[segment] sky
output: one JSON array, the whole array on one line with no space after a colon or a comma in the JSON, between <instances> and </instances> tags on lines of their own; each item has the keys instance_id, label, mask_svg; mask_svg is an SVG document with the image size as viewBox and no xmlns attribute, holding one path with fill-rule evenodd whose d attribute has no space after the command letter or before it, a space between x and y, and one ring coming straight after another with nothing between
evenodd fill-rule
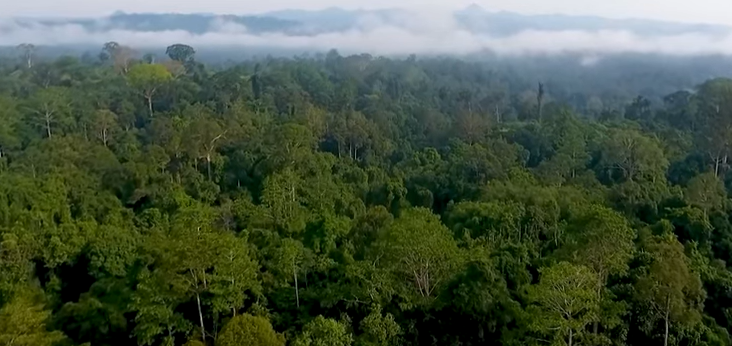
<instances>
[{"instance_id":1,"label":"sky","mask_svg":"<svg viewBox=\"0 0 732 346\"><path fill-rule=\"evenodd\" d=\"M422 7L441 9L463 7L475 3L489 10L506 10L529 14L548 14L559 13L575 15L595 15L613 18L640 18L701 23L732 24L732 3L728 0L485 0L281 0L175 0L22 0L0 0L2 3L0 17L15 16L44 16L81 17L106 15L118 10L129 12L178 12L182 13L199 12L230 14L241 14L262 12L287 8L310 9L320 9L333 6L351 9L355 8Z\"/></svg>"}]
</instances>

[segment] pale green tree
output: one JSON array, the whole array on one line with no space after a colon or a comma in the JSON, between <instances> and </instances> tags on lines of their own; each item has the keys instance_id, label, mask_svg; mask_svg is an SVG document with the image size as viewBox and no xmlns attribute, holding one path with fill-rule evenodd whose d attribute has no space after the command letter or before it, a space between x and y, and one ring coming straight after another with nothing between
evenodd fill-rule
<instances>
[{"instance_id":1,"label":"pale green tree","mask_svg":"<svg viewBox=\"0 0 732 346\"><path fill-rule=\"evenodd\" d=\"M357 339L357 345L370 346L387 346L398 345L398 340L399 336L402 332L401 328L391 313L382 314L382 309L380 305L375 305L371 308L371 312L360 322L360 327L363 332Z\"/></svg>"},{"instance_id":2,"label":"pale green tree","mask_svg":"<svg viewBox=\"0 0 732 346\"><path fill-rule=\"evenodd\" d=\"M245 345L252 346L285 346L285 339L282 335L275 332L267 318L246 314L235 317L226 324L219 335L216 341L216 346L241 346Z\"/></svg>"},{"instance_id":3,"label":"pale green tree","mask_svg":"<svg viewBox=\"0 0 732 346\"><path fill-rule=\"evenodd\" d=\"M332 319L324 318L323 316L319 316L305 325L301 334L298 335L291 345L296 346L350 346L353 342L353 336L349 333L345 324Z\"/></svg>"},{"instance_id":4,"label":"pale green tree","mask_svg":"<svg viewBox=\"0 0 732 346\"><path fill-rule=\"evenodd\" d=\"M542 269L539 283L529 288L529 298L532 303L528 311L532 321L529 328L543 335L551 337L552 343L570 346L576 345L583 335L586 326L596 319L599 303L596 292L597 278L589 268L571 264L567 262L561 262L550 267Z\"/></svg>"},{"instance_id":5,"label":"pale green tree","mask_svg":"<svg viewBox=\"0 0 732 346\"><path fill-rule=\"evenodd\" d=\"M54 132L60 127L69 127L73 120L71 115L72 111L71 102L68 89L60 87L50 87L38 91L30 98L27 106L30 111L30 118L32 123L43 130L47 138L51 138Z\"/></svg>"},{"instance_id":6,"label":"pale green tree","mask_svg":"<svg viewBox=\"0 0 732 346\"><path fill-rule=\"evenodd\" d=\"M92 127L96 138L106 147L112 142L114 133L119 129L118 119L116 114L109 110L103 109L105 110L99 110L94 113L94 117L92 121Z\"/></svg>"},{"instance_id":7,"label":"pale green tree","mask_svg":"<svg viewBox=\"0 0 732 346\"><path fill-rule=\"evenodd\" d=\"M218 158L218 148L220 148L226 139L227 129L218 121L204 112L200 115L195 117L191 122L187 124L186 132L184 134L189 153L194 160L205 160L207 176L211 181L212 177L212 165Z\"/></svg>"},{"instance_id":8,"label":"pale green tree","mask_svg":"<svg viewBox=\"0 0 732 346\"><path fill-rule=\"evenodd\" d=\"M663 179L669 163L665 156L659 140L633 129L612 129L602 145L602 157L601 164L610 176L621 181L655 181Z\"/></svg>"},{"instance_id":9,"label":"pale green tree","mask_svg":"<svg viewBox=\"0 0 732 346\"><path fill-rule=\"evenodd\" d=\"M629 269L628 263L632 259L635 248L634 243L637 234L622 215L606 207L593 205L580 212L577 216L571 219L567 232L566 243L558 252L560 256L576 264L588 267L596 277L594 290L598 302L605 304L608 295L606 286L610 276L624 275ZM597 334L600 321L617 321L617 316L607 315L616 309L604 309L596 317L592 331Z\"/></svg>"},{"instance_id":10,"label":"pale green tree","mask_svg":"<svg viewBox=\"0 0 732 346\"><path fill-rule=\"evenodd\" d=\"M599 297L607 281L609 276L625 274L628 270L628 262L633 258L635 232L624 217L618 213L608 208L600 206L591 206L571 220L567 237L567 243L560 251L575 263L585 265L597 274L598 282L597 292Z\"/></svg>"},{"instance_id":11,"label":"pale green tree","mask_svg":"<svg viewBox=\"0 0 732 346\"><path fill-rule=\"evenodd\" d=\"M280 172L270 175L265 179L262 199L274 228L287 234L292 234L299 233L304 230L309 216L308 211L301 203L302 197L300 191L302 188L303 180L292 169L288 168Z\"/></svg>"},{"instance_id":12,"label":"pale green tree","mask_svg":"<svg viewBox=\"0 0 732 346\"><path fill-rule=\"evenodd\" d=\"M638 299L649 307L648 313L651 321L662 321L664 329L663 334L664 346L668 346L671 323L695 324L701 319L700 312L705 295L699 274L692 271L689 258L685 255L683 245L677 240L675 235L667 233L660 236L653 236L645 240L643 246L651 257L651 263L645 269L644 275L637 281L636 288ZM654 329L652 325L646 327L650 330Z\"/></svg>"},{"instance_id":13,"label":"pale green tree","mask_svg":"<svg viewBox=\"0 0 732 346\"><path fill-rule=\"evenodd\" d=\"M415 208L403 212L385 231L377 241L376 248L372 255L380 267L384 268L392 277L397 287L401 287L404 294L415 296L419 300L428 300L435 297L462 265L464 258L450 232L430 210L422 208Z\"/></svg>"},{"instance_id":14,"label":"pale green tree","mask_svg":"<svg viewBox=\"0 0 732 346\"><path fill-rule=\"evenodd\" d=\"M708 81L701 85L697 94L701 124L700 130L695 133L695 144L706 156L715 176L719 176L723 174L729 164L729 156L732 149L732 79L724 78L717 78Z\"/></svg>"},{"instance_id":15,"label":"pale green tree","mask_svg":"<svg viewBox=\"0 0 732 346\"><path fill-rule=\"evenodd\" d=\"M727 195L724 184L712 171L708 173L704 173L692 178L684 192L684 197L691 205L699 208L704 211L704 215L708 216L709 212L715 210L719 210L724 207Z\"/></svg>"},{"instance_id":16,"label":"pale green tree","mask_svg":"<svg viewBox=\"0 0 732 346\"><path fill-rule=\"evenodd\" d=\"M158 64L138 64L129 69L127 76L130 85L141 93L145 99L147 103L150 116L154 116L153 103L153 98L162 86L169 82L173 77L172 75L165 66Z\"/></svg>"},{"instance_id":17,"label":"pale green tree","mask_svg":"<svg viewBox=\"0 0 732 346\"><path fill-rule=\"evenodd\" d=\"M45 309L35 293L32 289L26 289L17 291L11 300L0 309L0 345L9 346L49 346L53 345L57 342L62 340L66 337L60 331L49 331L47 323L51 315L51 311Z\"/></svg>"},{"instance_id":18,"label":"pale green tree","mask_svg":"<svg viewBox=\"0 0 732 346\"><path fill-rule=\"evenodd\" d=\"M214 313L221 313L231 311L233 316L242 307L245 297L244 292L259 289L256 277L258 266L250 257L247 244L233 234L225 231L220 231L214 228L214 213L212 209L196 202L186 201L187 197L181 202L187 204L176 216L168 229L158 231L147 241L150 251L155 259L154 269L141 278L141 285L146 290L140 290L136 296L135 308L139 311L137 318L151 318L147 325L153 326L151 334L166 332L160 326L171 325L181 329L175 309L179 304L190 302L196 306L197 316L196 322L202 341L206 342L208 336L214 334L207 331L207 307L212 306ZM162 322L157 322L157 316L164 316ZM142 326L138 322L138 330Z\"/></svg>"},{"instance_id":19,"label":"pale green tree","mask_svg":"<svg viewBox=\"0 0 732 346\"><path fill-rule=\"evenodd\" d=\"M37 49L35 45L28 43L22 43L15 48L20 52L23 59L28 69L30 69L33 67L35 55Z\"/></svg>"}]
</instances>

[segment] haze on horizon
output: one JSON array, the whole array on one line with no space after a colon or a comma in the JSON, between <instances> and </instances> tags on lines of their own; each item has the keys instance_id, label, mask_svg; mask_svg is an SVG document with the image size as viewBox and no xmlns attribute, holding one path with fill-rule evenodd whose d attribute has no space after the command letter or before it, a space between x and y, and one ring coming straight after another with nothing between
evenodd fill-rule
<instances>
[{"instance_id":1,"label":"haze on horizon","mask_svg":"<svg viewBox=\"0 0 732 346\"><path fill-rule=\"evenodd\" d=\"M380 55L431 54L464 55L488 51L503 55L582 53L588 56L629 53L658 54L677 56L721 55L732 56L732 30L719 34L693 30L660 36L647 36L622 27L597 30L578 28L553 30L529 28L504 36L489 31L477 32L466 30L455 16L455 10L474 3L490 11L506 9L524 13L552 13L581 14L571 7L581 0L555 0L550 6L538 0L511 2L507 0L455 0L428 0L415 7L417 0L404 0L396 6L410 10L391 13L388 20L369 13L361 13L350 28L313 34L278 31L259 33L228 18L213 18L207 31L195 33L178 29L160 31L122 27L103 27L106 20L101 17L119 10L127 12L157 12L242 14L289 8L325 8L335 5L342 8L390 8L386 0L344 0L337 4L330 0L315 0L299 3L294 0L270 0L267 5L234 6L225 4L223 0L212 0L205 5L188 2L172 3L158 0L130 0L123 2L80 0L30 0L8 4L0 16L0 46L14 46L24 43L53 46L64 45L101 45L112 40L132 47L154 49L178 42L208 48L261 47L292 50L302 52L335 49L349 54L368 53ZM666 0L667 6L659 6L660 0L646 0L643 5L627 0L616 0L612 8L605 2L592 6L593 14L610 18L620 16L643 18L657 18L681 21L681 16L673 15L674 11L687 11L708 18L703 22L714 23L713 15L732 12L711 10L723 0L698 0L693 7L689 1ZM51 16L99 17L100 30L71 22L51 24L36 20L20 21L6 16ZM691 14L683 18L693 22ZM590 11L588 6L574 6ZM483 16L476 20L488 20Z\"/></svg>"},{"instance_id":2,"label":"haze on horizon","mask_svg":"<svg viewBox=\"0 0 732 346\"><path fill-rule=\"evenodd\" d=\"M432 9L439 11L464 7L474 3L489 10L501 10L512 11L524 14L550 14L591 15L612 18L638 18L685 22L732 25L732 6L727 0L630 0L596 1L589 6L587 0L556 0L549 2L541 0L403 0L396 3L389 0L271 0L264 2L259 2L248 0L243 4L225 0L209 0L205 2L186 0L179 1L159 0L128 0L124 1L96 0L28 0L26 1L8 1L4 4L0 17L18 16L83 17L91 17L108 15L116 11L135 12L156 12L238 14L247 14L286 9L299 9L316 10L331 7L340 7L346 9L369 9L394 7Z\"/></svg>"}]
</instances>

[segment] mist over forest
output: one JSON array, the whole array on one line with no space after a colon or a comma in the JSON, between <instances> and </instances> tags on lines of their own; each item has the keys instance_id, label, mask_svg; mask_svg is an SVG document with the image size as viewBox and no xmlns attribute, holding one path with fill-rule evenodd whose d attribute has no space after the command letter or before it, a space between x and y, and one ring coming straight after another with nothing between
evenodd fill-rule
<instances>
[{"instance_id":1,"label":"mist over forest","mask_svg":"<svg viewBox=\"0 0 732 346\"><path fill-rule=\"evenodd\" d=\"M475 5L453 12L431 4L415 9L347 10L332 8L319 11L291 10L245 15L115 13L106 17L74 19L0 17L0 45L13 46L24 43L58 46L91 44L98 45L112 41L139 48L164 47L173 42L183 42L200 48L250 47L299 51L324 51L335 49L347 54L369 53L376 55L403 54L439 54L462 55L485 52L513 56L518 55L576 53L588 54L641 53L686 56L725 54L732 53L732 30L725 25L689 24L644 20L613 20L596 17L553 15L531 16L508 12L492 12Z\"/></svg>"},{"instance_id":2,"label":"mist over forest","mask_svg":"<svg viewBox=\"0 0 732 346\"><path fill-rule=\"evenodd\" d=\"M689 89L709 78L729 76L732 69L732 28L720 25L680 23L635 19L620 20L585 16L549 15L526 15L502 11L487 11L476 4L454 12L427 5L419 9L349 10L330 8L318 11L288 10L242 15L128 13L116 12L106 17L90 18L30 18L0 17L0 56L15 57L21 44L34 44L37 58L71 55L94 61L105 43L115 42L135 50L138 56L166 57L164 47L174 43L183 43L196 47L198 60L214 67L228 67L244 60L285 57L323 58L331 49L345 55L383 56L404 59L414 54L421 59L458 58L481 65L486 69L507 75L522 88L530 88L539 81L549 84L556 95L568 100L576 93L584 92L627 100L641 94L656 101L674 90Z\"/></svg>"}]
</instances>

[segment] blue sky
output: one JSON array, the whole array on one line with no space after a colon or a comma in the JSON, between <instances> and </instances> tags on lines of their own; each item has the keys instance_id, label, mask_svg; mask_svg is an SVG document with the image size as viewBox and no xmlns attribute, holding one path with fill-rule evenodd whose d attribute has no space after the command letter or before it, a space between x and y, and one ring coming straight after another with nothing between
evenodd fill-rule
<instances>
[{"instance_id":1,"label":"blue sky","mask_svg":"<svg viewBox=\"0 0 732 346\"><path fill-rule=\"evenodd\" d=\"M447 8L464 7L474 2L490 10L509 10L528 14L553 13L597 15L615 18L625 18L630 17L659 19L688 22L700 22L732 25L732 2L727 0L548 0L345 0L205 0L45 0L2 0L0 16L97 16L111 13L116 10L131 12L206 12L240 14L288 8L318 9L333 6L348 8L380 8L393 6L406 7L422 7L441 11Z\"/></svg>"}]
</instances>

